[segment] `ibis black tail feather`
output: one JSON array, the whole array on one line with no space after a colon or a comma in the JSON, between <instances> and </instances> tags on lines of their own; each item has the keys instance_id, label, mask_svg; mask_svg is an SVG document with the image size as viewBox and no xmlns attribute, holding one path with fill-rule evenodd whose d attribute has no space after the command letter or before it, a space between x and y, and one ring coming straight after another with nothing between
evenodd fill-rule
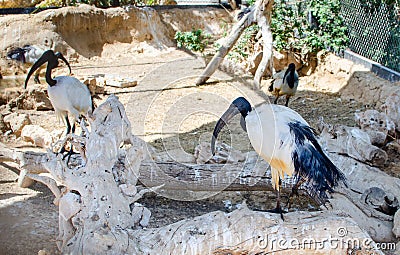
<instances>
[{"instance_id":1,"label":"ibis black tail feather","mask_svg":"<svg viewBox=\"0 0 400 255\"><path fill-rule=\"evenodd\" d=\"M304 185L309 195L319 204L325 204L329 198L327 192L334 192L333 188L339 185L340 182L347 186L345 175L335 166L323 151L315 137L315 130L310 127L299 122L292 122L288 124L295 137L295 149L292 154L292 158L294 163L295 173L294 174L298 181L302 180L305 181Z\"/></svg>"}]
</instances>

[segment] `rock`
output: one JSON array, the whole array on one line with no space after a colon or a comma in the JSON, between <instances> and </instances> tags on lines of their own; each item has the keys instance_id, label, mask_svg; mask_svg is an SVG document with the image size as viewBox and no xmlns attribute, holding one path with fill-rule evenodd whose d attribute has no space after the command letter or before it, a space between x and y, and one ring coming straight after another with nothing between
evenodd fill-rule
<instances>
[{"instance_id":1,"label":"rock","mask_svg":"<svg viewBox=\"0 0 400 255\"><path fill-rule=\"evenodd\" d=\"M134 185L129 185L125 183L120 185L119 186L124 195L133 197L134 196L137 194L137 187Z\"/></svg>"},{"instance_id":2,"label":"rock","mask_svg":"<svg viewBox=\"0 0 400 255\"><path fill-rule=\"evenodd\" d=\"M151 211L139 203L135 203L135 205L132 210L132 218L133 222L139 222L140 226L144 227L148 226L151 215Z\"/></svg>"},{"instance_id":3,"label":"rock","mask_svg":"<svg viewBox=\"0 0 400 255\"><path fill-rule=\"evenodd\" d=\"M399 93L399 83L393 83L382 78L378 77L372 73L367 71L357 71L353 71L346 81L345 85L339 92L342 99L347 100L355 100L364 104L369 105L373 105L380 106L385 103L385 102L389 96L395 93Z\"/></svg>"},{"instance_id":4,"label":"rock","mask_svg":"<svg viewBox=\"0 0 400 255\"><path fill-rule=\"evenodd\" d=\"M35 125L27 125L25 126L24 126L21 132L21 136L23 140L28 142L32 142L35 146L45 148L49 147L53 140L51 134L43 128L41 126Z\"/></svg>"},{"instance_id":5,"label":"rock","mask_svg":"<svg viewBox=\"0 0 400 255\"><path fill-rule=\"evenodd\" d=\"M38 86L32 86L28 91L28 98L33 98L34 102L34 109L39 110L51 110L54 108L53 107L47 95L47 91L42 88Z\"/></svg>"},{"instance_id":6,"label":"rock","mask_svg":"<svg viewBox=\"0 0 400 255\"><path fill-rule=\"evenodd\" d=\"M81 81L86 85L88 86L89 90L91 93L91 95L98 94L103 94L105 90L104 86L106 85L106 82L104 78L106 76L103 74L96 74L98 75L89 76Z\"/></svg>"},{"instance_id":7,"label":"rock","mask_svg":"<svg viewBox=\"0 0 400 255\"><path fill-rule=\"evenodd\" d=\"M10 105L8 104L4 105L1 105L0 108L0 114L4 116L6 116L12 113L12 109Z\"/></svg>"},{"instance_id":8,"label":"rock","mask_svg":"<svg viewBox=\"0 0 400 255\"><path fill-rule=\"evenodd\" d=\"M395 213L394 217L393 224L394 225L392 230L393 234L397 237L395 238L400 238L400 210L399 210Z\"/></svg>"},{"instance_id":9,"label":"rock","mask_svg":"<svg viewBox=\"0 0 400 255\"><path fill-rule=\"evenodd\" d=\"M385 151L387 151L389 155L394 155L399 154L400 156L400 146L399 142L400 142L399 140L395 141L392 141L386 144L385 149Z\"/></svg>"},{"instance_id":10,"label":"rock","mask_svg":"<svg viewBox=\"0 0 400 255\"><path fill-rule=\"evenodd\" d=\"M261 61L263 54L262 52L257 52L250 57L248 61L249 61L249 65L247 69L252 75L255 75L257 69Z\"/></svg>"},{"instance_id":11,"label":"rock","mask_svg":"<svg viewBox=\"0 0 400 255\"><path fill-rule=\"evenodd\" d=\"M387 114L380 112L376 110L367 110L364 112L355 113L355 120L362 130L367 131L378 131L387 134L394 135L395 131L395 123L389 118Z\"/></svg>"},{"instance_id":12,"label":"rock","mask_svg":"<svg viewBox=\"0 0 400 255\"><path fill-rule=\"evenodd\" d=\"M110 76L112 75L108 76L105 76L105 82L107 86L117 87L118 88L122 88L133 87L137 85L137 80L131 78L125 77Z\"/></svg>"},{"instance_id":13,"label":"rock","mask_svg":"<svg viewBox=\"0 0 400 255\"><path fill-rule=\"evenodd\" d=\"M21 93L20 88L14 87L12 88L5 88L3 93L1 93L0 98L0 104L4 105L8 103L19 96Z\"/></svg>"},{"instance_id":14,"label":"rock","mask_svg":"<svg viewBox=\"0 0 400 255\"><path fill-rule=\"evenodd\" d=\"M311 57L302 67L298 72L300 76L309 76L316 70L317 66L317 59L313 57Z\"/></svg>"},{"instance_id":15,"label":"rock","mask_svg":"<svg viewBox=\"0 0 400 255\"><path fill-rule=\"evenodd\" d=\"M2 114L0 114L0 133L3 133L10 129L9 125L4 120L4 118Z\"/></svg>"},{"instance_id":16,"label":"rock","mask_svg":"<svg viewBox=\"0 0 400 255\"><path fill-rule=\"evenodd\" d=\"M41 87L41 85L36 84L31 86L30 86L27 91L25 91L15 99L15 103L18 109L31 110L51 110L54 108L53 107L47 95L47 94L46 90Z\"/></svg>"},{"instance_id":17,"label":"rock","mask_svg":"<svg viewBox=\"0 0 400 255\"><path fill-rule=\"evenodd\" d=\"M162 5L177 5L177 2L174 0L161 0L159 4Z\"/></svg>"},{"instance_id":18,"label":"rock","mask_svg":"<svg viewBox=\"0 0 400 255\"><path fill-rule=\"evenodd\" d=\"M8 115L4 118L4 122L8 123L11 129L16 136L19 137L24 126L31 124L31 122L27 114L13 113L9 115Z\"/></svg>"},{"instance_id":19,"label":"rock","mask_svg":"<svg viewBox=\"0 0 400 255\"><path fill-rule=\"evenodd\" d=\"M245 159L245 155L241 151L233 149L233 148L226 144L217 142L216 147L215 155L212 157L211 151L211 147L210 143L203 142L196 146L195 150L194 155L197 164L212 163L224 164L225 163L232 163L243 162Z\"/></svg>"},{"instance_id":20,"label":"rock","mask_svg":"<svg viewBox=\"0 0 400 255\"><path fill-rule=\"evenodd\" d=\"M400 131L400 90L396 90L396 91L386 98L385 102L381 107L382 111L385 112L388 117L394 124L397 131Z\"/></svg>"},{"instance_id":21,"label":"rock","mask_svg":"<svg viewBox=\"0 0 400 255\"><path fill-rule=\"evenodd\" d=\"M161 162L171 162L190 163L195 163L196 161L196 157L188 153L181 149L171 149L173 150L169 150L157 153L153 155L156 161Z\"/></svg>"},{"instance_id":22,"label":"rock","mask_svg":"<svg viewBox=\"0 0 400 255\"><path fill-rule=\"evenodd\" d=\"M364 192L361 197L361 201L362 201L376 210L386 214L389 215L394 215L398 208L399 204L397 198L390 194L387 194L383 189L376 187L372 187L364 191Z\"/></svg>"},{"instance_id":23,"label":"rock","mask_svg":"<svg viewBox=\"0 0 400 255\"><path fill-rule=\"evenodd\" d=\"M25 175L29 172L25 169L22 169L20 172L18 179L18 186L22 188L27 188L33 185L35 181Z\"/></svg>"},{"instance_id":24,"label":"rock","mask_svg":"<svg viewBox=\"0 0 400 255\"><path fill-rule=\"evenodd\" d=\"M344 126L338 126L328 131L328 128L323 130L321 134L320 139L321 143L326 147L329 152L335 152L341 154L345 154L349 156L362 162L376 166L383 166L386 162L388 158L387 153L383 150L373 145L372 144L371 139L368 133L360 129Z\"/></svg>"}]
</instances>

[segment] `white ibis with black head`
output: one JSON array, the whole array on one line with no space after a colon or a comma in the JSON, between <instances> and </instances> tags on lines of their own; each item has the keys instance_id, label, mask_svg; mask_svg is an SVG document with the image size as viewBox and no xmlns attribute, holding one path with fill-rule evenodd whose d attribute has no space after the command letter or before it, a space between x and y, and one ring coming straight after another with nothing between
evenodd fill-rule
<instances>
[{"instance_id":1,"label":"white ibis with black head","mask_svg":"<svg viewBox=\"0 0 400 255\"><path fill-rule=\"evenodd\" d=\"M40 57L42 56L45 51L43 48L36 45L24 45L23 47L19 47L11 49L7 54L7 58L19 62L23 63L24 65L26 64L30 66L37 62ZM36 83L40 83L39 76L40 72L45 68L43 67L39 67L41 68L38 68L35 74L34 79Z\"/></svg>"},{"instance_id":2,"label":"white ibis with black head","mask_svg":"<svg viewBox=\"0 0 400 255\"><path fill-rule=\"evenodd\" d=\"M286 101L285 106L288 106L288 104L290 97L294 96L297 90L299 80L298 78L298 74L295 68L295 64L294 63L290 63L287 68L275 74L273 77L274 78L271 84L268 89L271 93L272 94L276 96L275 101L274 99L274 104L277 104L277 102L280 96L285 95L286 95Z\"/></svg>"},{"instance_id":3,"label":"white ibis with black head","mask_svg":"<svg viewBox=\"0 0 400 255\"><path fill-rule=\"evenodd\" d=\"M67 127L67 134L71 133L71 126L68 117L69 113L73 119L72 134L75 130L75 122L79 119L80 115L86 115L93 110L92 107L92 100L90 92L87 86L80 82L77 78L69 76L58 76L53 79L51 75L51 71L58 66L58 59L63 60L72 72L69 63L60 52L55 53L51 50L47 50L43 54L34 64L30 70L25 81L25 90L29 79L33 72L45 63L47 62L46 76L46 81L48 84L48 95L54 109L58 118L62 118L65 122Z\"/></svg>"},{"instance_id":4,"label":"white ibis with black head","mask_svg":"<svg viewBox=\"0 0 400 255\"><path fill-rule=\"evenodd\" d=\"M241 126L247 133L251 143L256 152L271 165L272 185L277 191L277 207L270 211L280 213L283 220L282 210L280 204L280 184L285 175L291 176L295 177L296 183L293 187L291 195L296 194L299 186L303 184L308 193L318 204L323 205L328 201L328 196L327 192L333 192L333 188L341 182L346 186L346 180L344 175L330 160L323 151L316 139L315 135L315 130L295 111L283 106L271 104L263 104L253 109L248 101L242 96L233 101L231 105L218 121L215 127L211 143L211 148L213 155L215 151L215 143L219 133L232 117L240 113L241 115Z\"/></svg>"}]
</instances>

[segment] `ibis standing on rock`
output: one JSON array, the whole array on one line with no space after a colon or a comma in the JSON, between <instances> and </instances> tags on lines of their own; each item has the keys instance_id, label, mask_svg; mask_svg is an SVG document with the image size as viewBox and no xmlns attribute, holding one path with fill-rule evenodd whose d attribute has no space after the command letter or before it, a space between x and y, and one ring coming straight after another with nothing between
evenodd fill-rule
<instances>
[{"instance_id":1,"label":"ibis standing on rock","mask_svg":"<svg viewBox=\"0 0 400 255\"><path fill-rule=\"evenodd\" d=\"M90 92L87 86L80 82L77 78L69 76L59 76L52 79L51 71L58 66L58 60L61 59L67 64L70 70L70 65L60 52L55 53L51 50L47 50L43 54L34 64L30 70L25 81L25 89L26 89L29 79L33 72L45 63L47 62L47 67L45 77L48 84L48 94L49 98L58 118L62 118L64 120L67 127L67 134L71 133L71 125L68 118L69 113L73 119L72 134L75 130L75 122L79 119L80 115L86 115L93 110L92 107L92 100Z\"/></svg>"},{"instance_id":2,"label":"ibis standing on rock","mask_svg":"<svg viewBox=\"0 0 400 255\"><path fill-rule=\"evenodd\" d=\"M215 151L215 143L219 133L229 120L237 114L241 113L241 126L247 132L251 143L256 152L271 165L272 186L277 190L277 204L275 209L270 211L280 213L283 220L282 210L280 204L280 184L285 175L294 176L296 182L292 189L292 195L297 193L298 188L302 183L309 195L320 205L325 204L328 200L328 196L327 192L333 192L333 188L341 182L346 185L345 176L330 160L323 151L316 139L315 132L299 114L290 108L278 105L270 104L265 104L253 109L248 101L242 96L233 101L231 105L218 121L215 127L211 143L211 148L213 155Z\"/></svg>"},{"instance_id":3,"label":"ibis standing on rock","mask_svg":"<svg viewBox=\"0 0 400 255\"><path fill-rule=\"evenodd\" d=\"M298 84L298 74L296 70L295 69L295 65L294 63L290 63L287 68L275 74L273 77L274 78L269 88L268 89L272 94L276 96L275 101L274 99L274 104L277 104L277 102L280 96L285 95L286 95L286 101L285 106L289 106L288 105L290 97L294 96L297 90Z\"/></svg>"}]
</instances>

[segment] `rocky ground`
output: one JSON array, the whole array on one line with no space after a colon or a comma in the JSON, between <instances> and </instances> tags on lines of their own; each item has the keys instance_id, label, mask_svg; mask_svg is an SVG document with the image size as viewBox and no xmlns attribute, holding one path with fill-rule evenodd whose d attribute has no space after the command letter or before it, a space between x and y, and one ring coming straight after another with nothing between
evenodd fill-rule
<instances>
[{"instance_id":1,"label":"rocky ground","mask_svg":"<svg viewBox=\"0 0 400 255\"><path fill-rule=\"evenodd\" d=\"M106 94L99 94L95 102L99 105L111 93L116 94L124 105L129 118L132 123L132 132L151 144L158 151L178 150L181 155L193 155L196 146L200 143L209 141L216 121L232 100L239 96L246 96L254 106L274 99L266 92L270 81L264 81L261 91L252 90L250 76L236 76L219 71L204 85L195 87L195 80L205 66L202 58L169 47L161 50L138 43L133 48L139 49L126 54L128 44L115 43L103 46L101 56L82 57L71 63L74 77L83 77L98 74L110 74L120 77L129 77L138 81L138 86L121 89L106 87ZM29 188L19 188L16 181L19 172L11 163L0 163L0 244L0 254L34 254L43 248L52 254L57 254L56 239L58 228L57 207L52 204L53 196L47 188L40 184L36 184ZM290 103L290 107L300 113L315 129L321 117L329 124L355 126L354 113L381 106L383 98L366 97L361 100L355 96L360 85L369 88L374 84L384 85L388 83L361 68L356 73L352 64L347 62L338 69L337 62L342 60L332 55L322 61L314 74L308 77L301 77L299 91ZM221 192L214 196L199 201L184 201L154 193L146 195L140 202L151 210L152 216L149 227L157 227L216 210L229 211L234 209L245 200L251 209L263 210L272 208L275 202L275 194L262 192ZM53 111L17 110L27 115L33 124L39 125L49 132L66 128L56 118ZM244 152L252 149L247 137L238 124L234 123L222 133L221 140ZM22 91L22 82L25 78L24 71L17 71L17 78L5 75L0 82L1 93L10 95L10 100ZM10 147L27 150L45 150L38 148L9 132L1 135L1 141ZM395 176L399 176L398 155L394 152L383 170ZM316 210L315 204L303 196L292 206L297 210ZM2 65L1 71L9 67ZM57 73L62 73L66 70L60 69Z\"/></svg>"}]
</instances>

